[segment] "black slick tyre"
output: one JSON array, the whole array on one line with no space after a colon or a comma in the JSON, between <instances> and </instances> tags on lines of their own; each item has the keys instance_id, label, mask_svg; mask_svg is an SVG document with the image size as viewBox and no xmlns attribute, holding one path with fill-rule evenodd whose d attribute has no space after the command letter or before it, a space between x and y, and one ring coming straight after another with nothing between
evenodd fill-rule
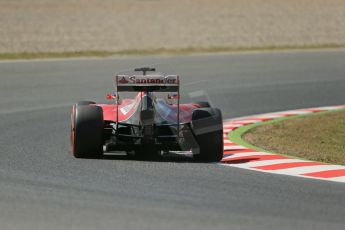
<instances>
[{"instance_id":1,"label":"black slick tyre","mask_svg":"<svg viewBox=\"0 0 345 230\"><path fill-rule=\"evenodd\" d=\"M210 108L211 107L209 103L210 102L204 101L199 101L195 103L201 107L199 108Z\"/></svg>"},{"instance_id":2,"label":"black slick tyre","mask_svg":"<svg viewBox=\"0 0 345 230\"><path fill-rule=\"evenodd\" d=\"M95 102L91 101L80 101L76 103L77 106L84 105L97 104Z\"/></svg>"},{"instance_id":3,"label":"black slick tyre","mask_svg":"<svg viewBox=\"0 0 345 230\"><path fill-rule=\"evenodd\" d=\"M218 162L222 159L223 155L223 130L221 110L214 108L204 108L202 109L198 109L193 112L192 123L192 128L197 146L193 147L193 156L195 160L202 162Z\"/></svg>"},{"instance_id":4,"label":"black slick tyre","mask_svg":"<svg viewBox=\"0 0 345 230\"><path fill-rule=\"evenodd\" d=\"M76 104L73 106L72 117L71 144L74 157L79 158L100 158L103 154L103 131L104 127L103 116L103 112L101 107L90 105L78 105Z\"/></svg>"}]
</instances>

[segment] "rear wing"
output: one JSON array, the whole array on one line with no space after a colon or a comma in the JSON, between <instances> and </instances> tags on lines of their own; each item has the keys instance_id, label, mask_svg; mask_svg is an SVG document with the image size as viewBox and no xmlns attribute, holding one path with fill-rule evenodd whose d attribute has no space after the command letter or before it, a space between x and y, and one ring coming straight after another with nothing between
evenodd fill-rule
<instances>
[{"instance_id":1,"label":"rear wing","mask_svg":"<svg viewBox=\"0 0 345 230\"><path fill-rule=\"evenodd\" d=\"M146 92L144 93L152 92L173 92L177 93L176 100L177 98L177 121L175 125L177 125L177 133L179 133L180 117L180 96L179 98L180 92L180 83L178 75L166 75L161 73L157 73L147 74L147 72L153 72L157 70L155 68L147 67L143 67L139 68L135 68L134 71L137 72L142 72L142 74L119 74L115 76L115 80L116 96L120 92ZM118 102L117 105L117 118L118 116ZM141 93L140 95L141 97L145 94Z\"/></svg>"},{"instance_id":2,"label":"rear wing","mask_svg":"<svg viewBox=\"0 0 345 230\"><path fill-rule=\"evenodd\" d=\"M153 74L151 75L116 75L115 79L115 83L117 92L179 92L179 75L167 75Z\"/></svg>"}]
</instances>

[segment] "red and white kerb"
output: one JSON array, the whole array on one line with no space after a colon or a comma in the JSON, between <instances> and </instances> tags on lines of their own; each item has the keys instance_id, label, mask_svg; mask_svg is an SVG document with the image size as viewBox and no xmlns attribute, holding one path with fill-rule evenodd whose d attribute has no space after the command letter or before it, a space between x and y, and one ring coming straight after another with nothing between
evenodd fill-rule
<instances>
[{"instance_id":1,"label":"red and white kerb","mask_svg":"<svg viewBox=\"0 0 345 230\"><path fill-rule=\"evenodd\" d=\"M251 116L243 118L233 119L224 121L224 155L221 164L228 166L246 169L270 173L280 174L315 179L319 179L340 182L345 182L345 166L337 165L332 165L324 163L298 159L286 156L264 152L260 152L237 144L228 139L228 134L238 128L247 125L253 124L259 122L290 116L328 111L345 108L345 104L339 106L335 106L315 108L294 110L281 112L258 115Z\"/></svg>"}]
</instances>

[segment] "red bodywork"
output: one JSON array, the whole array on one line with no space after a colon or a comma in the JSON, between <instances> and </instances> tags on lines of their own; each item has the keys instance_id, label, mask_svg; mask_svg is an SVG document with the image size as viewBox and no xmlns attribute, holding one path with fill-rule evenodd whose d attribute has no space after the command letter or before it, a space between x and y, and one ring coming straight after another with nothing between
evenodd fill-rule
<instances>
[{"instance_id":1,"label":"red bodywork","mask_svg":"<svg viewBox=\"0 0 345 230\"><path fill-rule=\"evenodd\" d=\"M136 112L140 108L142 97L144 93L140 91L134 99L122 99L118 105L114 104L95 104L98 106L102 107L103 111L104 120L116 122L125 122L129 120ZM171 123L176 123L177 119L178 111L180 116L179 118L181 123L190 122L192 117L192 113L194 109L201 108L198 104L189 103L191 104L180 104L179 110L177 104L170 104L164 99L160 98L156 98L154 101L156 111L160 117L167 121Z\"/></svg>"}]
</instances>

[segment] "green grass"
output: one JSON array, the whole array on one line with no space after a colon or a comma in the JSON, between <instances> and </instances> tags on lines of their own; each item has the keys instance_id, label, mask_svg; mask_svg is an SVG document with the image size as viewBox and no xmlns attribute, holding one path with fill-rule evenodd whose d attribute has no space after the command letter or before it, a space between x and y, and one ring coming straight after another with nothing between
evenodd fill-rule
<instances>
[{"instance_id":1,"label":"green grass","mask_svg":"<svg viewBox=\"0 0 345 230\"><path fill-rule=\"evenodd\" d=\"M230 133L230 139L235 142L260 151L278 153L293 156L300 158L329 163L345 165L345 110L337 110L337 111L318 113L310 115L303 115L279 119L271 121L258 123L240 128L235 131Z\"/></svg>"},{"instance_id":2,"label":"green grass","mask_svg":"<svg viewBox=\"0 0 345 230\"><path fill-rule=\"evenodd\" d=\"M232 52L255 51L268 51L301 50L323 49L338 48L345 48L345 43L344 45L334 44L325 44L321 45L312 45L290 46L277 46L255 47L198 47L176 48L168 49L164 48L140 50L135 49L131 50L111 51L96 51L98 50L63 52L28 52L6 53L0 53L0 60L28 59L55 58L87 57L103 57L129 55L181 55L192 54L211 53Z\"/></svg>"}]
</instances>

